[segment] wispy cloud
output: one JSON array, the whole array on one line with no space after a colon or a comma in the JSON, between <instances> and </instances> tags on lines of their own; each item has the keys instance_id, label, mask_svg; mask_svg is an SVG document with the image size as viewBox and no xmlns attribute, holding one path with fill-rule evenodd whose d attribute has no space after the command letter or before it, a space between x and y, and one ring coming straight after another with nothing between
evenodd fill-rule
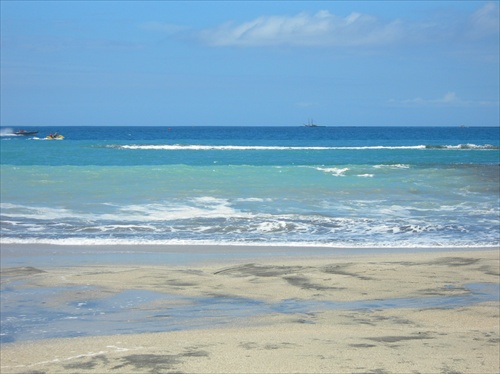
<instances>
[{"instance_id":1,"label":"wispy cloud","mask_svg":"<svg viewBox=\"0 0 500 374\"><path fill-rule=\"evenodd\" d=\"M369 15L358 13L352 13L346 17L339 17L325 10L312 15L304 12L293 16L263 16L253 20L239 24L228 22L214 28L202 30L199 35L200 39L206 44L214 46L263 46L286 45L311 46L336 45L342 46L391 43L399 38L401 25L399 20L384 24L374 17Z\"/></svg>"},{"instance_id":2,"label":"wispy cloud","mask_svg":"<svg viewBox=\"0 0 500 374\"><path fill-rule=\"evenodd\" d=\"M481 7L468 18L468 26L466 29L469 37L473 39L481 39L485 37L495 36L498 37L500 24L500 6L496 3L490 2Z\"/></svg>"},{"instance_id":3,"label":"wispy cloud","mask_svg":"<svg viewBox=\"0 0 500 374\"><path fill-rule=\"evenodd\" d=\"M320 11L314 14L304 12L294 15L262 16L244 23L227 22L218 26L202 30L196 35L204 44L212 46L231 46L248 47L286 45L301 46L381 46L399 43L418 43L461 38L478 39L499 35L499 5L493 2L486 4L472 14L461 20L451 22L446 20L440 20L413 22L408 22L398 19L386 21L372 15L354 12L344 17L336 15L326 10Z\"/></svg>"},{"instance_id":4,"label":"wispy cloud","mask_svg":"<svg viewBox=\"0 0 500 374\"><path fill-rule=\"evenodd\" d=\"M500 101L479 101L467 100L460 98L454 91L449 91L441 97L436 99L426 99L418 97L412 99L398 100L392 99L388 101L389 105L399 106L416 107L428 107L432 106L437 107L441 106L468 107L489 107L500 106Z\"/></svg>"}]
</instances>

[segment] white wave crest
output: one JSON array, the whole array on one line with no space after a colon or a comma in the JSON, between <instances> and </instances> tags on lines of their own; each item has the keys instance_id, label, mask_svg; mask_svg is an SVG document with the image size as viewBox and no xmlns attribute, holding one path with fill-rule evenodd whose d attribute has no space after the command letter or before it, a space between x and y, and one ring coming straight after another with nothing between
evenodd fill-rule
<instances>
[{"instance_id":1,"label":"white wave crest","mask_svg":"<svg viewBox=\"0 0 500 374\"><path fill-rule=\"evenodd\" d=\"M498 248L498 244L493 244L486 242L477 242L473 243L458 241L455 243L446 242L448 243L430 242L422 243L383 241L370 241L359 243L353 243L348 241L342 242L292 241L273 241L259 242L253 241L217 240L175 239L159 240L135 238L53 238L22 238L0 237L0 244L43 245L70 246L113 246L117 247L123 246L124 250L120 252L119 247L116 253L124 253L147 254L147 246L213 246L238 247L270 247L293 248L327 248L347 250L365 249L369 251L377 249L411 249L415 248L436 249L442 251L443 249L464 248ZM133 250L130 250L130 246L134 246ZM169 252L168 248L165 248L165 252ZM100 250L101 253L108 253Z\"/></svg>"},{"instance_id":2,"label":"white wave crest","mask_svg":"<svg viewBox=\"0 0 500 374\"><path fill-rule=\"evenodd\" d=\"M404 164L383 164L379 165L374 165L373 168L378 169L384 168L395 169L409 169L410 167L410 165Z\"/></svg>"},{"instance_id":3,"label":"white wave crest","mask_svg":"<svg viewBox=\"0 0 500 374\"><path fill-rule=\"evenodd\" d=\"M4 203L0 204L3 216L7 218L27 219L59 221L63 220L72 219L89 222L104 222L108 221L119 222L148 222L178 220L197 218L208 218L231 217L246 218L248 214L232 208L228 200L209 197L200 197L192 199L191 203L180 204L172 203L138 204L116 207L116 209L109 205L111 211L99 213L97 212L81 212L64 208L40 207L33 207Z\"/></svg>"},{"instance_id":4,"label":"white wave crest","mask_svg":"<svg viewBox=\"0 0 500 374\"><path fill-rule=\"evenodd\" d=\"M171 145L163 145L111 145L107 147L113 148L137 150L165 150L169 151L184 150L202 151L211 150L228 150L232 151L239 150L243 151L252 150L256 150L260 151L267 150L273 151L286 150L365 150L390 149L426 149L426 145L408 146L348 146L344 147L338 146L255 146L251 145L247 146L225 145L183 145L179 144Z\"/></svg>"},{"instance_id":5,"label":"white wave crest","mask_svg":"<svg viewBox=\"0 0 500 374\"><path fill-rule=\"evenodd\" d=\"M216 145L124 145L122 146L118 146L118 148L126 149L153 150L194 150L198 151L215 150L243 150L241 151L250 150L323 150L334 149L330 147L310 147L266 146L245 146L223 145L220 146Z\"/></svg>"},{"instance_id":6,"label":"white wave crest","mask_svg":"<svg viewBox=\"0 0 500 374\"><path fill-rule=\"evenodd\" d=\"M326 168L318 167L314 169L321 171L332 174L335 176L345 176L345 173L350 169L348 168Z\"/></svg>"},{"instance_id":7,"label":"white wave crest","mask_svg":"<svg viewBox=\"0 0 500 374\"><path fill-rule=\"evenodd\" d=\"M479 145L467 143L468 144L448 145L429 145L425 148L432 149L456 150L499 150L500 146L496 146L489 144Z\"/></svg>"},{"instance_id":8,"label":"white wave crest","mask_svg":"<svg viewBox=\"0 0 500 374\"><path fill-rule=\"evenodd\" d=\"M110 148L136 150L154 150L177 151L181 150L200 151L211 151L215 150L226 151L247 151L251 150L260 151L283 151L292 150L317 151L340 150L498 150L500 147L488 144L482 145L470 144L448 145L433 145L389 146L385 145L363 146L268 146L246 145L214 145L192 144L131 144L129 145L109 145L106 147Z\"/></svg>"}]
</instances>

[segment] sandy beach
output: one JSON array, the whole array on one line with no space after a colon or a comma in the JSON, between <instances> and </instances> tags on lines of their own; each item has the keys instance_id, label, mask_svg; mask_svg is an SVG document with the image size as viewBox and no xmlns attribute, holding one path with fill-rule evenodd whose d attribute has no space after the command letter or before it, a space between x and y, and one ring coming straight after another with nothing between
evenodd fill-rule
<instances>
[{"instance_id":1,"label":"sandy beach","mask_svg":"<svg viewBox=\"0 0 500 374\"><path fill-rule=\"evenodd\" d=\"M303 251L282 248L267 256L265 246L236 256L222 256L229 248L210 249L217 255L172 263L146 261L91 264L85 261L52 265L40 260L41 266L27 266L30 261L17 261L15 246L2 246L2 289L7 301L13 303L19 293L44 294L42 299L29 299L46 311L73 311L72 324L54 319L56 326L73 326L74 332L64 337L47 339L19 333L1 345L1 373L105 373L460 373L498 373L500 368L499 249L430 251L380 251L356 253L334 253L319 249L309 256ZM166 252L177 253L190 249L177 247ZM2 305L4 313L16 309L12 306ZM203 254L203 248L191 249ZM111 330L117 324L121 330Z\"/></svg>"}]
</instances>

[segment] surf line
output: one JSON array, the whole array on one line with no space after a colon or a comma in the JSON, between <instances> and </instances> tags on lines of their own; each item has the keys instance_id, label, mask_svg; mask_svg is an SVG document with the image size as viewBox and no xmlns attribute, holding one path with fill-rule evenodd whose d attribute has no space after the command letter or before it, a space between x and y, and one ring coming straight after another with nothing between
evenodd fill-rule
<instances>
[{"instance_id":1,"label":"surf line","mask_svg":"<svg viewBox=\"0 0 500 374\"><path fill-rule=\"evenodd\" d=\"M332 147L322 146L262 146L246 146L224 145L220 146L216 145L121 145L119 146L108 146L113 148L137 150L192 150L196 151L213 150L239 150L243 151L248 150L269 150L273 151L280 150L346 150L363 150L386 149L428 149L425 145L409 146L347 146L343 147L339 146Z\"/></svg>"}]
</instances>

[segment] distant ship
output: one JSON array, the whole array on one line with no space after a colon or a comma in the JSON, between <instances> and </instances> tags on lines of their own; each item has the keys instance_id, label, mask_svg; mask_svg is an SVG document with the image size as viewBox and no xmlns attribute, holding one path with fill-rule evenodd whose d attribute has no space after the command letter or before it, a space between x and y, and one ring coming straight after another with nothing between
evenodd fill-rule
<instances>
[{"instance_id":1,"label":"distant ship","mask_svg":"<svg viewBox=\"0 0 500 374\"><path fill-rule=\"evenodd\" d=\"M306 125L305 123L304 126L307 127L324 127L316 124L315 124L313 120L311 118Z\"/></svg>"}]
</instances>

